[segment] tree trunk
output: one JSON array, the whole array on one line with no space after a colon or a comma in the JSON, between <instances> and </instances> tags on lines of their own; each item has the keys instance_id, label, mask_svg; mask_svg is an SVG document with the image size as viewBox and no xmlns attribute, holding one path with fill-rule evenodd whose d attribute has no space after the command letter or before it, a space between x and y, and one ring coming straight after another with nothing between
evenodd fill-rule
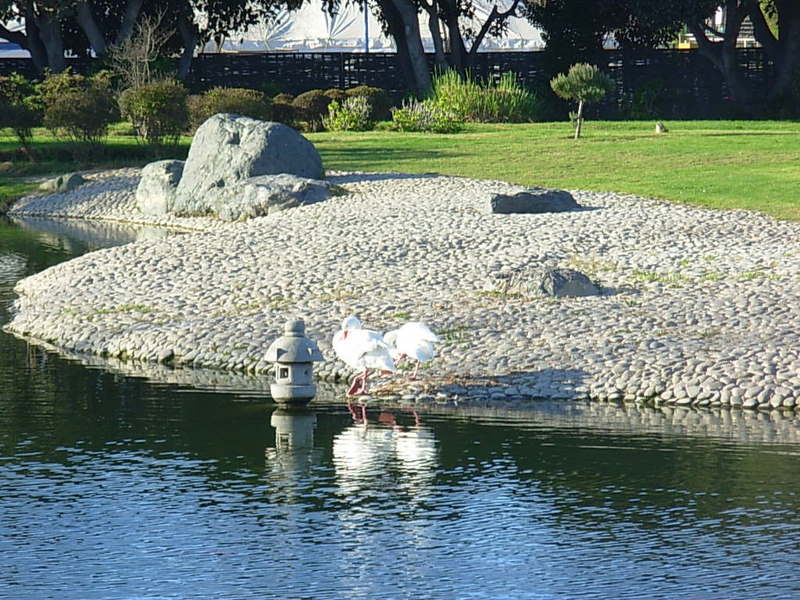
<instances>
[{"instance_id":1,"label":"tree trunk","mask_svg":"<svg viewBox=\"0 0 800 600\"><path fill-rule=\"evenodd\" d=\"M76 5L76 19L81 29L86 36L96 56L101 57L107 52L107 44L103 33L98 26L87 0L80 0Z\"/></svg>"},{"instance_id":2,"label":"tree trunk","mask_svg":"<svg viewBox=\"0 0 800 600\"><path fill-rule=\"evenodd\" d=\"M583 118L584 100L579 101L576 123L576 128L574 138L576 140L580 138L581 130L582 128Z\"/></svg>"},{"instance_id":3,"label":"tree trunk","mask_svg":"<svg viewBox=\"0 0 800 600\"><path fill-rule=\"evenodd\" d=\"M378 0L382 15L386 22L389 33L395 41L397 52L397 60L404 79L409 88L413 88L415 80L413 69L404 40L404 26L399 14L391 0Z\"/></svg>"},{"instance_id":4,"label":"tree trunk","mask_svg":"<svg viewBox=\"0 0 800 600\"><path fill-rule=\"evenodd\" d=\"M792 88L800 79L800 65L798 65L798 55L800 55L800 8L795 4L791 4L787 2L780 5L779 25L778 52L773 58L775 64L776 76L769 94L770 100L777 100L795 92ZM800 100L796 97L794 101Z\"/></svg>"},{"instance_id":5,"label":"tree trunk","mask_svg":"<svg viewBox=\"0 0 800 600\"><path fill-rule=\"evenodd\" d=\"M495 22L501 22L505 21L511 16L516 14L516 9L521 0L514 0L509 9L503 12L499 12L496 5L494 5L489 15L474 39L467 55L468 59L468 66L472 66L474 62L474 58L481 44L488 32Z\"/></svg>"},{"instance_id":6,"label":"tree trunk","mask_svg":"<svg viewBox=\"0 0 800 600\"><path fill-rule=\"evenodd\" d=\"M454 69L463 74L467 66L467 53L459 25L459 8L456 0L445 0L444 4L445 10L445 21L447 26L450 43L450 64Z\"/></svg>"},{"instance_id":7,"label":"tree trunk","mask_svg":"<svg viewBox=\"0 0 800 600\"><path fill-rule=\"evenodd\" d=\"M8 39L17 43L28 50L30 53L36 70L39 75L43 74L47 66L47 55L43 44L40 37L39 28L37 24L36 17L32 2L27 2L20 7L24 19L26 32L24 36L17 34L25 39L13 40L4 35Z\"/></svg>"},{"instance_id":8,"label":"tree trunk","mask_svg":"<svg viewBox=\"0 0 800 600\"><path fill-rule=\"evenodd\" d=\"M399 50L401 43L405 46L413 80L411 85L417 94L423 94L431 88L431 77L421 38L417 16L417 7L409 0L388 0L394 7L402 25L402 33L399 38L394 37Z\"/></svg>"},{"instance_id":9,"label":"tree trunk","mask_svg":"<svg viewBox=\"0 0 800 600\"><path fill-rule=\"evenodd\" d=\"M687 27L697 40L699 52L713 63L717 69L722 74L735 102L749 112L754 112L754 105L753 96L745 81L738 63L736 43L745 14L729 7L726 28L722 41L712 42L706 35L703 23L688 23Z\"/></svg>"},{"instance_id":10,"label":"tree trunk","mask_svg":"<svg viewBox=\"0 0 800 600\"><path fill-rule=\"evenodd\" d=\"M180 17L178 26L182 41L183 47L182 53L179 60L177 76L180 80L185 81L189 74L193 58L194 51L198 43L198 37L197 30L190 16L184 13Z\"/></svg>"},{"instance_id":11,"label":"tree trunk","mask_svg":"<svg viewBox=\"0 0 800 600\"><path fill-rule=\"evenodd\" d=\"M434 47L434 61L437 68L444 71L448 65L444 49L444 43L442 37L438 12L438 0L431 0L430 4L423 0L421 0L422 7L428 14L428 26L432 39Z\"/></svg>"},{"instance_id":12,"label":"tree trunk","mask_svg":"<svg viewBox=\"0 0 800 600\"><path fill-rule=\"evenodd\" d=\"M127 0L125 11L121 24L114 41L114 45L119 45L126 41L132 34L139 16L140 11L144 0Z\"/></svg>"},{"instance_id":13,"label":"tree trunk","mask_svg":"<svg viewBox=\"0 0 800 600\"><path fill-rule=\"evenodd\" d=\"M39 31L39 37L45 49L47 58L47 64L51 71L58 73L66 69L66 63L64 57L64 51L63 42L60 29L60 23L56 14L50 11L41 13L36 19Z\"/></svg>"}]
</instances>

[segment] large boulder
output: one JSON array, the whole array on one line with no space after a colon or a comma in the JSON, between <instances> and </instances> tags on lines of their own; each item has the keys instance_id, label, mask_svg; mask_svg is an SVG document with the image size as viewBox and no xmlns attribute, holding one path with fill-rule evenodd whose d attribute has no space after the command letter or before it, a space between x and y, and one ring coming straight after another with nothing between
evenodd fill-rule
<instances>
[{"instance_id":1,"label":"large boulder","mask_svg":"<svg viewBox=\"0 0 800 600\"><path fill-rule=\"evenodd\" d=\"M222 188L218 193L207 196L206 214L211 213L226 221L236 221L270 214L293 207L319 202L328 198L338 187L323 180L305 178L287 174L256 176L239 183Z\"/></svg>"},{"instance_id":2,"label":"large boulder","mask_svg":"<svg viewBox=\"0 0 800 600\"><path fill-rule=\"evenodd\" d=\"M53 193L62 193L70 191L85 183L87 180L77 173L69 173L47 180L40 184L39 189L46 192Z\"/></svg>"},{"instance_id":3,"label":"large boulder","mask_svg":"<svg viewBox=\"0 0 800 600\"><path fill-rule=\"evenodd\" d=\"M319 180L323 175L322 159L313 144L293 129L281 123L261 121L243 116L227 114L217 114L205 121L197 130L191 144L181 180L177 188L173 212L179 215L194 215L203 213L203 206L216 201L206 197L217 195L223 189L253 177L285 173Z\"/></svg>"},{"instance_id":4,"label":"large boulder","mask_svg":"<svg viewBox=\"0 0 800 600\"><path fill-rule=\"evenodd\" d=\"M538 213L561 212L577 209L581 207L569 192L562 190L558 190L535 188L529 188L524 191L509 195L503 194L494 194L489 197L486 203L485 212L502 214L517 213Z\"/></svg>"},{"instance_id":5,"label":"large boulder","mask_svg":"<svg viewBox=\"0 0 800 600\"><path fill-rule=\"evenodd\" d=\"M484 285L483 291L505 295L520 295L524 297L539 297L543 296L558 297L578 297L598 295L602 294L602 290L585 275L573 269L545 267L533 264L528 264L512 269L508 269L490 273Z\"/></svg>"},{"instance_id":6,"label":"large boulder","mask_svg":"<svg viewBox=\"0 0 800 600\"><path fill-rule=\"evenodd\" d=\"M177 188L182 176L185 161L175 160L162 160L147 164L142 170L141 178L136 190L136 202L142 213L149 215L165 215L172 211Z\"/></svg>"}]
</instances>

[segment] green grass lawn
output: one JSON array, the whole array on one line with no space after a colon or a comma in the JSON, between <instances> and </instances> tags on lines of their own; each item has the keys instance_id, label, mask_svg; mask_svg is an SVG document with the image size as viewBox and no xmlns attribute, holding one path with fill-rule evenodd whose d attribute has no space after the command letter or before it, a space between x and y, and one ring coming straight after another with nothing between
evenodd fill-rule
<instances>
[{"instance_id":1,"label":"green grass lawn","mask_svg":"<svg viewBox=\"0 0 800 600\"><path fill-rule=\"evenodd\" d=\"M800 123L765 121L708 121L668 122L669 134L655 135L653 122L589 122L585 124L583 140L573 140L569 123L498 124L468 125L462 133L444 135L404 133L385 131L306 134L319 148L327 169L379 171L428 172L501 180L546 187L624 192L711 207L758 210L783 219L800 220ZM107 156L84 161L87 166L121 165L126 161L134 166L152 160L120 126L110 138ZM0 174L0 196L18 194L19 176L47 171L47 161L29 167L15 161ZM9 155L15 143L12 137L0 137L0 160ZM62 148L61 155L68 159L49 172L56 173L79 168ZM41 137L41 147L52 149L63 142ZM175 153L185 155L188 138Z\"/></svg>"},{"instance_id":2,"label":"green grass lawn","mask_svg":"<svg viewBox=\"0 0 800 600\"><path fill-rule=\"evenodd\" d=\"M327 169L428 172L493 179L546 187L624 192L717 208L732 208L758 210L783 219L800 220L800 123L776 122L689 121L668 123L669 133L661 135L654 134L654 122L586 122L583 139L574 141L569 123L548 123L493 125L470 125L462 134L432 135L389 132L345 133L321 133L309 135L322 153Z\"/></svg>"}]
</instances>

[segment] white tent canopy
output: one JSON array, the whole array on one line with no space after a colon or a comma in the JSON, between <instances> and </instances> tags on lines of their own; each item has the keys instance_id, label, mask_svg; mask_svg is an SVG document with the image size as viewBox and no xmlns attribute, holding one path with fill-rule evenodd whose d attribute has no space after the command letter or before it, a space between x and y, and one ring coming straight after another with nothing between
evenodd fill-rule
<instances>
[{"instance_id":1,"label":"white tent canopy","mask_svg":"<svg viewBox=\"0 0 800 600\"><path fill-rule=\"evenodd\" d=\"M246 30L230 35L219 48L213 41L206 46L205 52L291 51L302 52L365 52L365 39L368 39L369 51L382 52L391 52L395 50L393 40L382 33L380 24L372 14L368 13L366 23L363 10L350 3L342 5L338 13L332 16L323 11L321 0L314 0L295 12L282 11L272 20L254 25ZM497 38L487 35L479 51L510 50L531 50L544 48L541 31L522 18L510 18L507 35ZM496 3L488 0L475 0L476 17L471 29L478 31ZM433 44L427 24L427 14L420 16L420 30L426 51L433 51ZM512 0L497 0L498 10L505 10Z\"/></svg>"},{"instance_id":2,"label":"white tent canopy","mask_svg":"<svg viewBox=\"0 0 800 600\"><path fill-rule=\"evenodd\" d=\"M368 13L366 23L363 10L351 3L343 4L336 15L330 16L322 7L321 0L313 0L296 11L282 11L272 20L257 24L244 31L231 34L222 43L220 48L215 42L208 42L203 52L365 52L365 39L368 39L369 51L380 52L395 52L394 41L382 33L380 24L373 14ZM524 18L511 17L506 36L497 38L487 35L478 51L511 50L531 50L544 48L540 30L535 28ZM478 31L496 3L489 0L474 0L476 17L471 27L474 31ZM432 53L434 47L427 24L427 14L421 14L419 20L423 44L426 50ZM5 48L0 48L0 55L13 56L29 56L28 52L10 44ZM497 0L498 10L506 10L512 0ZM13 30L23 28L22 23L15 22L5 25ZM198 20L202 22L202 15L197 15Z\"/></svg>"}]
</instances>

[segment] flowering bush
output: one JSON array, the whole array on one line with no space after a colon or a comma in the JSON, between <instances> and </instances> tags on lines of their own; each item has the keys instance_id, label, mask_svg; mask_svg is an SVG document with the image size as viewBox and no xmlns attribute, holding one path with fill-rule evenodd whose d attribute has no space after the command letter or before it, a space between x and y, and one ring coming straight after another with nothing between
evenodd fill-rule
<instances>
[{"instance_id":1,"label":"flowering bush","mask_svg":"<svg viewBox=\"0 0 800 600\"><path fill-rule=\"evenodd\" d=\"M328 107L329 115L323 118L323 124L325 128L330 131L365 131L372 128L372 122L370 119L371 108L366 97L362 96L354 96L346 99L340 105L339 101L333 100Z\"/></svg>"},{"instance_id":2,"label":"flowering bush","mask_svg":"<svg viewBox=\"0 0 800 600\"><path fill-rule=\"evenodd\" d=\"M400 131L444 133L453 133L458 131L462 128L463 122L455 117L451 112L444 109L434 102L429 100L421 101L415 99L410 101L405 101L401 107L392 110L393 128Z\"/></svg>"}]
</instances>

